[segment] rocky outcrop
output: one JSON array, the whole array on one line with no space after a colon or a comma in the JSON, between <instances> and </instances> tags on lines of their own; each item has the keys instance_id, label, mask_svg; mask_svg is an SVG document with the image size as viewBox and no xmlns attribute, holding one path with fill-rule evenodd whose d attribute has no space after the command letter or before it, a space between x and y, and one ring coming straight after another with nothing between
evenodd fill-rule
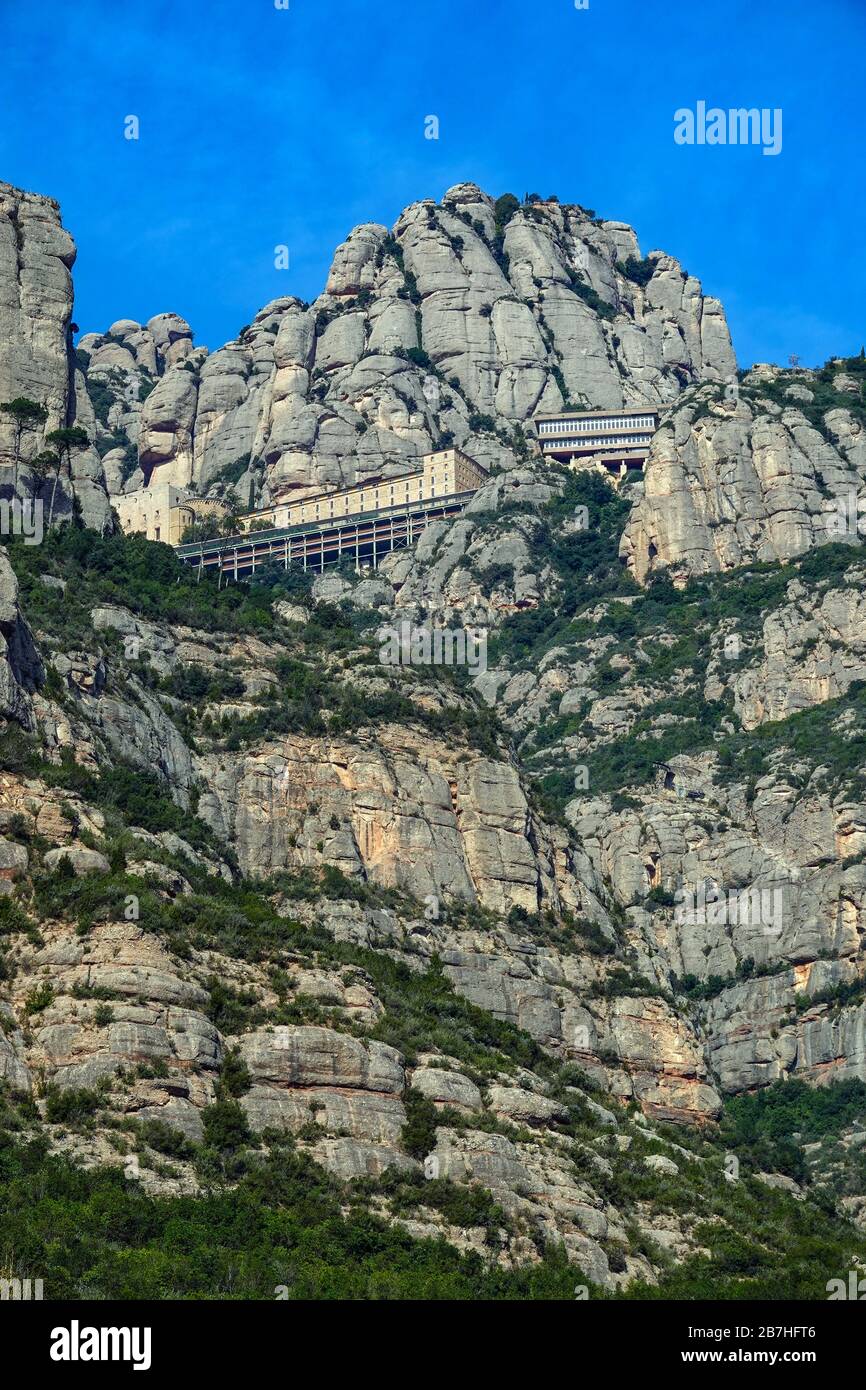
<instances>
[{"instance_id":1,"label":"rocky outcrop","mask_svg":"<svg viewBox=\"0 0 866 1390\"><path fill-rule=\"evenodd\" d=\"M200 1132L200 1123L189 1117L211 1098L221 1056L220 1036L200 1010L207 997L204 989L182 973L153 937L132 922L97 925L86 939L62 929L47 929L42 946L21 951L12 999L20 1018L29 1016L28 1069L60 1087L93 1087L104 1077L120 1087L119 1103L128 1112L160 1112L171 1103L169 1113L185 1117L182 1127Z\"/></svg>"},{"instance_id":2,"label":"rocky outcrop","mask_svg":"<svg viewBox=\"0 0 866 1390\"><path fill-rule=\"evenodd\" d=\"M796 395L781 397L785 374L770 370L748 374L742 386L697 389L670 410L654 437L646 466L644 492L631 513L622 540L621 555L639 582L664 567L680 580L692 575L730 570L752 561L788 561L812 547L835 540L858 541L858 500L866 472L866 431L862 414L851 409L838 389L839 403L808 419Z\"/></svg>"},{"instance_id":3,"label":"rocky outcrop","mask_svg":"<svg viewBox=\"0 0 866 1390\"><path fill-rule=\"evenodd\" d=\"M0 181L0 400L5 402L24 396L44 405L49 415L44 424L24 431L19 447L23 461L32 457L43 447L44 434L67 423L69 400L69 369L67 346L73 299L71 270L77 254L71 235L62 227L59 206L53 199L29 193ZM0 413L0 457L7 468L15 461L15 427L9 418Z\"/></svg>"},{"instance_id":4,"label":"rocky outcrop","mask_svg":"<svg viewBox=\"0 0 866 1390\"><path fill-rule=\"evenodd\" d=\"M56 516L67 517L77 496L88 524L103 528L110 522L105 496L161 481L212 494L244 507L414 469L420 455L453 440L489 466L525 456L524 424L540 411L575 406L675 401L685 385L730 377L735 365L722 309L672 258L654 251L642 262L635 233L623 224L601 220L576 205L528 204L507 217L480 188L464 183L447 191L440 205L430 200L407 207L391 230L373 223L357 227L335 254L324 293L310 305L288 295L265 306L233 342L212 353L194 347L191 327L175 313L159 313L144 323L124 318L68 347L75 249L54 202L5 186L1 217L7 231L0 280L6 287L5 357L0 358L0 396L26 395L47 406L46 430L74 422L86 429L92 446L64 458ZM26 430L21 442L22 479L33 490L25 463L40 450L45 430ZM7 419L0 441L9 455L13 436Z\"/></svg>"},{"instance_id":5,"label":"rocky outcrop","mask_svg":"<svg viewBox=\"0 0 866 1390\"><path fill-rule=\"evenodd\" d=\"M88 334L79 345L91 355L86 377L102 396L114 397L102 424L121 430L138 451L138 470L110 454L106 468L112 490L137 486L147 477L249 501L295 496L409 471L423 454L452 439L484 463L503 462L526 449L515 430L538 412L573 405L615 406L640 401L671 402L689 382L726 379L735 368L724 312L671 257L653 251L643 263L631 228L555 202L523 206L501 224L493 200L471 183L449 189L440 205L429 199L406 208L391 230L378 224L359 225L336 251L324 292L310 305L290 296L268 303L231 343L210 354L192 348L187 324L163 314L143 327L123 319L104 335Z\"/></svg>"},{"instance_id":6,"label":"rocky outcrop","mask_svg":"<svg viewBox=\"0 0 866 1390\"><path fill-rule=\"evenodd\" d=\"M428 1065L420 1066L412 1073L411 1087L440 1107L457 1110L462 1113L480 1112L482 1108L481 1092L477 1086L457 1069L445 1068L437 1063L438 1059L432 1054L423 1059Z\"/></svg>"},{"instance_id":7,"label":"rocky outcrop","mask_svg":"<svg viewBox=\"0 0 866 1390\"><path fill-rule=\"evenodd\" d=\"M4 491L17 488L19 497L39 498L48 512L55 479L31 468L29 463L44 449L46 434L72 424L89 425L89 409L82 375L75 370L71 349L73 286L70 272L77 255L73 239L62 226L59 206L53 199L29 193L0 181L0 403L25 398L45 408L45 420L28 423L20 432L12 416L0 411L0 462L4 467ZM110 520L102 469L91 429L89 447L73 449L61 458L53 512L57 519L69 518L76 498L86 525L104 529Z\"/></svg>"},{"instance_id":8,"label":"rocky outcrop","mask_svg":"<svg viewBox=\"0 0 866 1390\"><path fill-rule=\"evenodd\" d=\"M390 727L349 741L291 738L238 759L211 759L203 768L209 790L199 808L217 830L235 845L244 872L264 876L282 870L332 864L348 876L406 890L418 898L456 896L506 914L514 906L534 912L547 903L597 910L594 897L580 882L564 836L534 819L517 773L509 763L486 758L463 759L459 749L420 733Z\"/></svg>"},{"instance_id":9,"label":"rocky outcrop","mask_svg":"<svg viewBox=\"0 0 866 1390\"><path fill-rule=\"evenodd\" d=\"M75 356L82 386L81 414L87 417L90 432L98 447L107 488L110 494L141 488L152 465L149 449L154 448L156 458L161 457L159 441L142 440L142 419L151 395L161 387L162 379L171 366L183 363L192 353L192 332L188 324L176 314L162 312L143 325L131 319L117 320L104 334L88 333L79 338ZM179 387L191 379L172 377L172 383ZM138 467L140 455L145 469Z\"/></svg>"},{"instance_id":10,"label":"rocky outcrop","mask_svg":"<svg viewBox=\"0 0 866 1390\"><path fill-rule=\"evenodd\" d=\"M31 696L44 678L44 669L28 625L20 613L18 602L18 582L4 552L0 549L0 716L13 720L29 731L35 727Z\"/></svg>"},{"instance_id":11,"label":"rocky outcrop","mask_svg":"<svg viewBox=\"0 0 866 1390\"><path fill-rule=\"evenodd\" d=\"M861 589L824 584L810 589L796 579L787 588L787 603L768 613L763 623L760 642L743 654L749 663L744 670L728 670L723 657L709 669L705 690L707 699L719 699L726 689L731 691L735 711L744 729L752 729L769 720L778 720L845 694L854 682L866 679L866 603Z\"/></svg>"},{"instance_id":12,"label":"rocky outcrop","mask_svg":"<svg viewBox=\"0 0 866 1390\"><path fill-rule=\"evenodd\" d=\"M793 1075L816 1083L853 1076L866 1081L863 1041L863 1004L856 989L864 980L866 870L856 857L864 808L847 807L834 811L819 794L768 777L759 788L749 814L744 814L741 785L725 792L712 782L712 757L702 761L672 760L669 788L656 784L640 806L611 818L599 804L574 805L576 827L600 874L609 879L620 901L630 905L631 938L650 975L660 980L689 980L706 985L709 999L696 1005L696 1024L712 1074L723 1092L750 1090ZM694 896L699 885L715 885L724 897L718 911L711 905L686 917L676 908L646 902L653 881L672 898L683 884ZM731 906L730 892L744 886L765 894L761 912ZM645 1030L650 1012L644 1004L638 1011L637 1026ZM833 1002L840 989L850 992L851 1004ZM701 802L688 802L687 791L701 788Z\"/></svg>"},{"instance_id":13,"label":"rocky outcrop","mask_svg":"<svg viewBox=\"0 0 866 1390\"><path fill-rule=\"evenodd\" d=\"M460 1182L477 1182L489 1189L511 1218L525 1222L553 1244L561 1245L591 1280L603 1286L612 1282L608 1259L601 1242L606 1241L613 1225L591 1187L576 1181L567 1156L531 1141L515 1143L508 1137L495 1133L459 1132L443 1127L436 1131L436 1146L431 1155L438 1176Z\"/></svg>"},{"instance_id":14,"label":"rocky outcrop","mask_svg":"<svg viewBox=\"0 0 866 1390\"><path fill-rule=\"evenodd\" d=\"M533 942L528 936L500 925L481 930L466 929L444 912L439 920L402 921L391 911L360 913L330 903L322 921L337 939L401 954L408 964L438 958L457 992L495 1017L526 1031L553 1055L576 1064L615 1101L637 1100L646 1113L659 1118L702 1123L718 1114L721 1105L697 1034L668 1002L638 993L613 999L606 997L605 980L617 968L612 932L609 958L584 954L575 935L571 950ZM557 1105L517 1090L492 1088L487 1101L498 1112L526 1125L555 1118ZM472 1107L473 1093L464 1091L462 1080L449 1074L428 1078L416 1071L411 1084L438 1103Z\"/></svg>"},{"instance_id":15,"label":"rocky outcrop","mask_svg":"<svg viewBox=\"0 0 866 1390\"><path fill-rule=\"evenodd\" d=\"M366 1042L320 1027L278 1026L265 1032L246 1035L239 1047L253 1079L253 1086L242 1101L253 1126L259 1130L272 1126L298 1132L311 1123L366 1144L398 1147L406 1117L401 1098L404 1086L403 1058L393 1049L375 1041Z\"/></svg>"}]
</instances>

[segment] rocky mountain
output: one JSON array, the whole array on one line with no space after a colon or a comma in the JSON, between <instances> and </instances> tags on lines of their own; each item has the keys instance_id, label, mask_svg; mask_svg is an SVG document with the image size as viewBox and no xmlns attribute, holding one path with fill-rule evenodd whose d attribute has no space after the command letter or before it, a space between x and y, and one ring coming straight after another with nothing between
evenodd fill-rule
<instances>
[{"instance_id":1,"label":"rocky mountain","mask_svg":"<svg viewBox=\"0 0 866 1390\"><path fill-rule=\"evenodd\" d=\"M824 542L858 535L856 503L866 471L866 423L862 370L851 371L840 361L816 372L756 366L738 384L721 390L688 392L667 417L654 438L645 494L629 519L621 552L640 583L661 567L683 576L724 571L755 561L787 561ZM853 526L848 515L854 498Z\"/></svg>"},{"instance_id":2,"label":"rocky mountain","mask_svg":"<svg viewBox=\"0 0 866 1390\"><path fill-rule=\"evenodd\" d=\"M520 206L507 197L495 202L473 184L448 189L440 205L431 200L410 205L393 226L360 225L336 251L324 292L310 305L288 295L264 307L234 341L209 354L193 348L189 326L165 313L142 326L126 319L80 340L79 355L99 417L109 491L132 488L153 475L203 492L234 485L243 501L268 501L409 471L420 455L451 439L484 463L525 455L524 425L535 413L558 410L563 404L612 406L645 401L669 403L690 383L731 378L736 368L724 313L675 259L657 251L642 260L635 232L626 225L597 218L592 210L550 202ZM130 446L137 451L140 472L131 472Z\"/></svg>"},{"instance_id":3,"label":"rocky mountain","mask_svg":"<svg viewBox=\"0 0 866 1390\"><path fill-rule=\"evenodd\" d=\"M48 490L49 484L31 463L44 450L45 434L72 423L87 401L83 375L75 369L71 347L73 294L71 272L77 252L70 235L62 226L59 206L53 199L28 193L0 181L0 395L5 403L23 397L45 408L45 419L30 423L17 440L14 420L0 411L0 459L6 470L14 470L4 489L17 488L22 496L32 497ZM62 461L64 476L57 516L71 515L74 494L87 524L101 529L111 521L100 458L93 445L72 451Z\"/></svg>"},{"instance_id":4,"label":"rocky mountain","mask_svg":"<svg viewBox=\"0 0 866 1390\"><path fill-rule=\"evenodd\" d=\"M52 202L3 187L11 253L3 265L0 397L38 399L50 412L37 429L1 437L22 489L46 486L29 469L52 427L81 424L93 445L69 452L57 525L38 547L11 536L0 554L0 1079L0 1130L85 1174L96 1203L109 1166L123 1165L126 1191L167 1205L193 1193L206 1211L215 1190L297 1213L297 1174L348 1242L357 1218L398 1270L403 1240L441 1293L572 1297L575 1284L697 1297L704 1280L737 1296L814 1297L866 1250L864 909L866 829L863 560L857 528L866 365L859 357L812 371L758 367L737 376L722 308L662 252L642 257L633 231L578 207L490 199L466 184L406 210L393 228L362 226L338 249L323 297L275 301L234 342L208 356L176 315L121 322L70 347L72 249ZM180 567L169 548L110 533L109 497L154 476L261 500L408 468L423 451L451 437L491 469L463 516L431 525L413 550L390 554L376 574L267 572L226 591ZM640 482L566 470L534 453L526 424L540 410L651 401L667 406ZM377 629L398 620L487 629L486 670L382 664ZM252 1294L280 1281L259 1230ZM361 1261L353 1296L369 1296L376 1275ZM686 893L704 894L702 911L682 912Z\"/></svg>"}]
</instances>

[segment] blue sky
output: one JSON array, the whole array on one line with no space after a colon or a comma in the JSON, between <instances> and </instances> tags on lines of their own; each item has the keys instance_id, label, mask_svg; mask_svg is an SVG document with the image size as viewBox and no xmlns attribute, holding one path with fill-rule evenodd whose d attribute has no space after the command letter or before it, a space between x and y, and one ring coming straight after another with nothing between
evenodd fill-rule
<instances>
[{"instance_id":1,"label":"blue sky","mask_svg":"<svg viewBox=\"0 0 866 1390\"><path fill-rule=\"evenodd\" d=\"M191 321L197 342L218 348L268 300L287 292L311 299L322 289L334 248L358 221L392 222L406 204L471 179L490 192L555 194L636 226L643 252L658 246L676 255L726 305L740 364L798 356L808 365L858 350L866 338L862 78L866 38L866 0L702 0L590 0L586 11L565 0L296 0L281 10L270 0L0 0L0 50L3 60L0 178L58 198L78 246L75 317L83 332L104 329L115 319L175 310ZM704 100L709 106L783 109L783 146L775 158L752 146L679 146L673 141L674 111ZM141 121L138 141L124 139L124 118L133 113ZM274 269L274 246L289 246L290 269ZM423 138L427 115L439 117L439 140Z\"/></svg>"}]
</instances>

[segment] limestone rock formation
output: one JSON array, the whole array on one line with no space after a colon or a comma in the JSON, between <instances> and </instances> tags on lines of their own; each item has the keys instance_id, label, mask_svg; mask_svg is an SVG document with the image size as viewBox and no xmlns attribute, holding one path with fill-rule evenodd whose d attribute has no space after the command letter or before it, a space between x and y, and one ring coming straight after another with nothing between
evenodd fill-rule
<instances>
[{"instance_id":1,"label":"limestone rock formation","mask_svg":"<svg viewBox=\"0 0 866 1390\"><path fill-rule=\"evenodd\" d=\"M866 473L866 428L861 410L839 387L836 373L828 407L804 413L808 406L785 393L786 374L773 370L749 373L741 385L690 391L665 417L652 442L642 498L636 503L623 535L621 554L640 583L663 567L678 577L729 570L752 561L787 561L824 542L859 539L857 506ZM797 372L796 380L814 380L815 373Z\"/></svg>"},{"instance_id":2,"label":"limestone rock formation","mask_svg":"<svg viewBox=\"0 0 866 1390\"><path fill-rule=\"evenodd\" d=\"M34 728L31 695L44 678L44 671L28 625L22 616L18 604L18 581L4 552L0 549L0 713L4 719L12 719L25 728Z\"/></svg>"},{"instance_id":3,"label":"limestone rock formation","mask_svg":"<svg viewBox=\"0 0 866 1390\"><path fill-rule=\"evenodd\" d=\"M429 199L406 208L391 230L376 223L356 227L335 254L324 292L310 305L289 296L266 305L234 341L208 355L192 348L187 324L164 314L142 327L124 319L104 335L88 334L79 345L91 354L87 382L109 404L103 421L137 447L138 470L112 457L107 471L112 492L154 478L217 493L231 487L242 504L309 493L411 470L421 455L451 438L484 464L525 448L520 431L536 412L572 405L612 406L647 401L670 403L690 383L729 378L735 366L723 309L670 257L655 251L641 262L636 234L622 223L602 221L580 207L551 202L520 207L510 218L474 184L448 189L440 205Z\"/></svg>"},{"instance_id":4,"label":"limestone rock formation","mask_svg":"<svg viewBox=\"0 0 866 1390\"><path fill-rule=\"evenodd\" d=\"M58 513L105 529L108 497L160 478L243 506L412 469L423 452L453 439L491 469L469 506L367 575L267 573L229 592L174 569L170 554L92 539L93 564L73 531L40 573L23 546L0 551L0 1077L78 1163L118 1162L151 1192L198 1193L223 1153L208 1139L214 1116L250 1128L252 1149L283 1145L319 1163L373 1214L510 1268L562 1248L590 1279L610 1290L703 1250L697 1209L719 1176L718 1125L730 1100L780 1081L866 1080L866 699L866 617L858 500L865 472L862 366L855 358L812 372L759 366L738 380L722 309L666 254L641 252L632 229L552 200L511 209L467 183L403 211L392 229L365 223L336 252L324 293L309 305L290 295L268 304L232 342L209 354L175 313L118 322L69 351L71 245L54 204L0 185L0 392L45 400L52 424L81 422L94 444L62 464ZM574 473L532 452L526 434L539 411L651 401L663 411L644 477L610 486L598 471ZM386 668L376 655L378 623L401 619L485 628L485 665L471 672ZM810 1201L809 1186L763 1168L766 1201ZM724 911L683 916L681 899L720 892ZM862 1221L863 1193L851 1176L840 1208ZM21 437L21 487L42 434ZM59 1121L80 1101L93 1123ZM859 1129L848 1127L838 1148L857 1153Z\"/></svg>"},{"instance_id":5,"label":"limestone rock formation","mask_svg":"<svg viewBox=\"0 0 866 1390\"><path fill-rule=\"evenodd\" d=\"M12 417L0 411L0 463L4 470L3 489L30 498L39 496L47 509L54 482L29 467L30 463L45 447L45 435L74 423L88 423L83 381L74 370L70 349L73 294L71 271L76 255L74 241L62 225L59 206L54 200L0 182L0 403L25 398L45 408L46 420L28 425L19 434ZM86 524L96 527L108 525L109 515L102 470L90 433L91 447L73 449L61 461L59 496L55 497L55 513L59 519L71 514L74 497L78 501Z\"/></svg>"},{"instance_id":6,"label":"limestone rock formation","mask_svg":"<svg viewBox=\"0 0 866 1390\"><path fill-rule=\"evenodd\" d=\"M69 403L69 372L67 345L73 298L71 271L77 253L71 235L62 227L59 206L54 200L0 183L0 310L3 316L0 337L0 397L5 402L21 396L31 398L45 406L49 415L43 427L26 430L21 442L21 454L28 459L40 450L45 433L66 423ZM0 415L0 453L7 468L14 459L14 429L11 420Z\"/></svg>"},{"instance_id":7,"label":"limestone rock formation","mask_svg":"<svg viewBox=\"0 0 866 1390\"><path fill-rule=\"evenodd\" d=\"M245 872L260 875L329 862L348 875L407 890L417 898L448 893L506 913L515 905L533 911L547 902L577 907L593 898L579 883L563 838L539 825L532 815L516 771L505 762L483 759L461 763L459 751L412 731L347 742L290 739L239 760L221 760L202 768L210 791L203 812L236 848Z\"/></svg>"}]
</instances>

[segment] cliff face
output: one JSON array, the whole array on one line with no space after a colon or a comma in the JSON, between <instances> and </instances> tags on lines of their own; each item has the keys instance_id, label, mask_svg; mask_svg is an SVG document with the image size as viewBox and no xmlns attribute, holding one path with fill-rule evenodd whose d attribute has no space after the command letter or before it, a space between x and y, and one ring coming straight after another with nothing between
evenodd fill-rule
<instances>
[{"instance_id":1,"label":"cliff face","mask_svg":"<svg viewBox=\"0 0 866 1390\"><path fill-rule=\"evenodd\" d=\"M653 440L645 476L645 489L626 526L621 553L639 581L664 567L681 577L729 570L752 561L787 561L828 540L857 539L857 496L866 474L866 413L861 380L842 365L817 372L754 368L737 387L691 391L668 415ZM853 496L853 525L838 524L849 513Z\"/></svg>"},{"instance_id":2,"label":"cliff face","mask_svg":"<svg viewBox=\"0 0 866 1390\"><path fill-rule=\"evenodd\" d=\"M172 366L182 364L192 353L192 332L187 323L176 314L164 313L152 317L145 326L127 318L114 322L105 334L89 333L80 338L75 355L76 365L87 380L81 410L91 436L98 443L107 490L110 494L138 488L144 485L144 474L138 464L142 414L149 395ZM160 441L157 437L142 453L147 474L160 459ZM164 431L163 452L175 444L174 438ZM189 378L183 377L176 380L179 389L189 385Z\"/></svg>"},{"instance_id":3,"label":"cliff face","mask_svg":"<svg viewBox=\"0 0 866 1390\"><path fill-rule=\"evenodd\" d=\"M540 660L499 659L475 684L514 742L514 755L419 728L420 712L455 709L446 687L409 688L418 704L372 720L350 736L273 731L283 724L280 672L315 618L315 602L380 603L380 615L422 612L433 596L451 620L461 611L442 591L466 594L491 624L538 607L525 596L541 587L554 596L564 576L538 553L531 575L519 569L538 538L531 509L556 489L535 491L518 469L511 497L534 498L524 518L483 510L424 541L451 557L419 604L411 582L321 577L314 585L312 606L285 605L285 626L263 639L154 624L117 605L98 605L89 612L90 633L71 646L58 631L35 634L64 691L62 700L44 698L38 658L9 663L9 713L39 731L50 759L67 755L92 768L119 760L158 775L181 807L192 805L249 877L336 869L350 881L409 893L414 900L471 904L492 915L485 930L457 928L446 911L423 931L421 954L441 954L459 992L522 1027L558 1055L581 1058L614 1094L637 1096L650 1113L693 1119L717 1113L719 1092L746 1090L786 1076L866 1076L863 1036L863 867L865 804L862 792L822 769L818 748L806 761L780 744L769 763L739 775L725 744L738 733L839 699L858 689L865 639L856 551L843 575L809 583L793 577L758 602L759 620L742 621L737 660L725 656L730 617L691 617L697 649L660 675L653 653L677 644L664 616L638 637L617 637L605 614L624 610L639 625L643 598L595 605L596 637L561 635ZM672 905L679 884L754 885L785 897L777 931L749 922L679 922ZM553 939L529 952L509 924L540 913L592 922L609 944L609 960L563 954ZM230 671L234 693L207 698L195 716L187 701L162 694L153 681L186 682L190 672L219 686ZM390 683L363 662L364 644L350 660L357 707L374 709ZM486 582L486 555L505 557L499 527L527 538L510 553L515 579ZM565 784L563 823L533 808L533 788L552 779ZM679 752L672 704L721 711L706 728L685 718L688 752ZM11 588L7 628L20 650L26 633ZM339 705L343 661L325 658L324 674ZM677 980L709 994L694 1006L678 996ZM607 988L628 959L631 988ZM438 573L419 546L412 572ZM827 719L843 738L849 717L844 708ZM647 738L651 744L650 777L640 761ZM511 584L522 587L523 606L509 603ZM833 1001L839 988L850 991L851 1003ZM620 772L609 759L629 750Z\"/></svg>"},{"instance_id":4,"label":"cliff face","mask_svg":"<svg viewBox=\"0 0 866 1390\"><path fill-rule=\"evenodd\" d=\"M28 193L0 182L0 311L3 317L0 338L0 392L4 401L29 394L45 406L50 416L43 429L53 430L66 423L69 400L69 375L67 347L73 300L71 270L77 254L71 235L62 227L59 206L53 199ZM14 432L7 418L0 418L0 445L5 459L11 452ZM41 448L42 431L33 431L25 442L27 456Z\"/></svg>"},{"instance_id":5,"label":"cliff face","mask_svg":"<svg viewBox=\"0 0 866 1390\"><path fill-rule=\"evenodd\" d=\"M220 591L178 569L166 548L66 529L50 553L16 544L0 552L0 909L11 945L0 953L0 1076L45 1104L43 1087L102 1096L99 1122L51 1141L86 1164L111 1161L114 1121L162 1122L201 1146L208 1112L243 1062L242 1108L255 1129L287 1132L340 1180L419 1174L425 1157L444 1180L489 1188L508 1218L497 1260L518 1265L557 1241L602 1285L661 1275L635 1231L681 1260L702 1246L696 1213L722 1166L712 1140L728 1099L782 1080L866 1080L866 810L864 562L830 523L864 476L862 370L855 360L814 373L755 369L737 385L723 311L666 255L641 256L632 230L553 203L504 213L471 184L412 207L392 228L358 227L336 254L325 293L310 307L290 297L266 307L236 342L208 356L176 315L116 323L67 354L72 249L51 201L8 192L0 391L45 401L56 424L82 422L97 448L74 455L60 515L69 520L74 495L99 528L107 496L156 476L259 499L398 471L448 436L496 470L460 518L432 524L412 551L391 554L374 577L263 575L260 589ZM668 406L642 480L615 492L596 475L576 476L529 453L519 429L538 410L650 401ZM380 664L376 628L400 618L488 629L488 669L471 678ZM705 885L782 894L774 921L678 914L676 894ZM491 1255L486 1237L427 1212L409 1227ZM164 1175L129 1158L129 1175L159 1191L199 1190L194 1163ZM646 1198L647 1172L694 1184L694 1212ZM21 478L41 439L22 441ZM855 1174L845 1192L860 1210L863 1182ZM685 1149L658 1125L679 1121Z\"/></svg>"},{"instance_id":6,"label":"cliff face","mask_svg":"<svg viewBox=\"0 0 866 1390\"><path fill-rule=\"evenodd\" d=\"M246 503L250 492L264 500L406 471L446 435L484 463L514 454L514 430L540 411L557 411L566 400L577 406L673 401L689 383L730 378L735 366L723 310L673 258L655 251L642 262L635 232L623 223L603 221L580 207L546 203L507 211L471 183L450 188L440 205L428 200L406 208L391 230L373 223L356 228L335 254L324 292L310 306L290 296L267 305L235 341L210 354L191 350L188 325L165 314L143 327L123 320L104 335L88 334L79 346L91 355L87 378L115 395L105 423L129 436L143 472L203 490L229 482ZM150 392L140 410L136 404L143 372ZM135 473L124 486L141 485Z\"/></svg>"},{"instance_id":7,"label":"cliff face","mask_svg":"<svg viewBox=\"0 0 866 1390\"><path fill-rule=\"evenodd\" d=\"M0 400L8 402L22 396L46 408L47 420L25 429L17 442L14 420L0 412L0 463L5 464L5 484L11 494L17 476L19 495L46 499L52 486L28 466L45 446L45 434L77 422L80 410L88 411L83 377L75 369L70 350L73 294L71 272L77 252L70 234L62 227L59 206L53 199L31 194L0 181ZM109 511L102 468L96 449L72 449L68 461L64 458L54 513L60 520L70 515L76 497L86 524L99 528L109 524Z\"/></svg>"}]
</instances>

